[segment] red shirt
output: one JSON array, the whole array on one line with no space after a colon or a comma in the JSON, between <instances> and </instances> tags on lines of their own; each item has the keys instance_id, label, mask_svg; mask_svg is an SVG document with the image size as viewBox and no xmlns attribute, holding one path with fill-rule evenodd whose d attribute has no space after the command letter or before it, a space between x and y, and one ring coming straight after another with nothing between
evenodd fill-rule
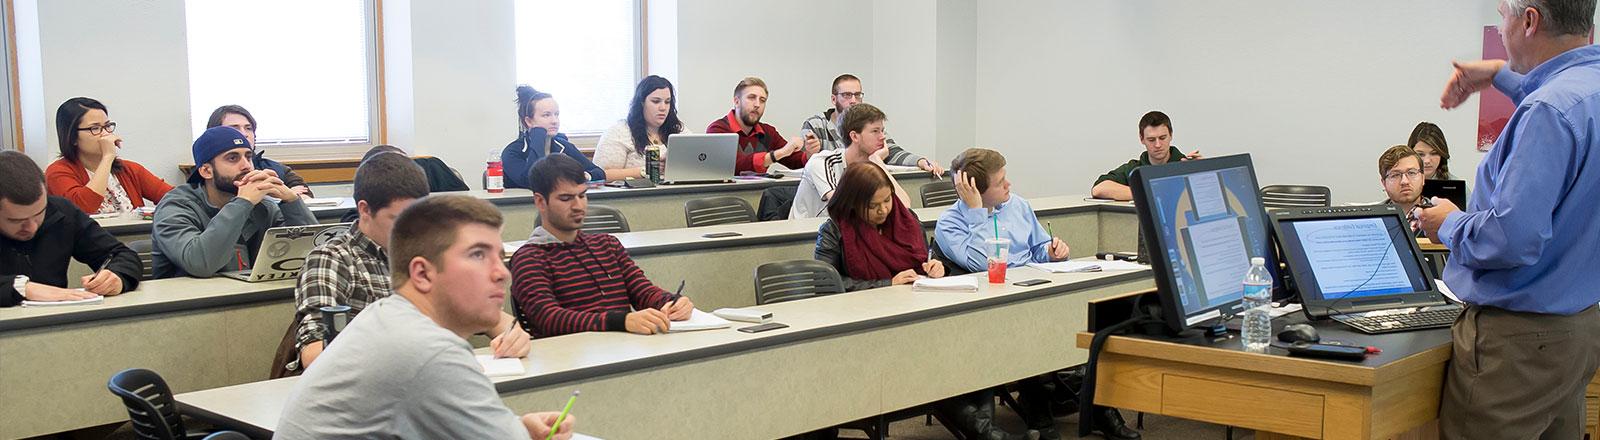
<instances>
[{"instance_id":1,"label":"red shirt","mask_svg":"<svg viewBox=\"0 0 1600 440\"><path fill-rule=\"evenodd\" d=\"M736 159L736 172L751 171L761 173L765 173L770 165L767 153L785 147L787 142L772 125L759 123L746 134L743 130L743 126L735 110L731 110L725 117L711 122L706 129L706 133L734 133L738 135L738 149ZM778 161L793 170L803 169L809 156L805 151L799 150Z\"/></svg>"},{"instance_id":2,"label":"red shirt","mask_svg":"<svg viewBox=\"0 0 1600 440\"><path fill-rule=\"evenodd\" d=\"M47 187L49 194L66 198L83 211L90 214L98 212L106 196L98 194L86 186L89 180L88 172L80 165L62 158L49 165L46 170ZM134 161L122 159L122 169L116 175L134 207L142 207L146 199L153 203L158 202L173 187Z\"/></svg>"}]
</instances>

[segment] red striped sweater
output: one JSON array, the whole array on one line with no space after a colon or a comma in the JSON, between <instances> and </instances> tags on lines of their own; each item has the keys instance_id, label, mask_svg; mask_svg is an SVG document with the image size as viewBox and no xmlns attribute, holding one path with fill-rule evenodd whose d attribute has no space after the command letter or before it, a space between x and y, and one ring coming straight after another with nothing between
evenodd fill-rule
<instances>
[{"instance_id":1,"label":"red striped sweater","mask_svg":"<svg viewBox=\"0 0 1600 440\"><path fill-rule=\"evenodd\" d=\"M625 316L633 310L664 307L671 294L649 282L643 270L634 263L616 238L610 235L579 233L572 242L559 242L539 228L531 239L514 253L511 262L514 279L512 290L513 299L521 312L524 327L534 338L589 331L625 331Z\"/></svg>"}]
</instances>

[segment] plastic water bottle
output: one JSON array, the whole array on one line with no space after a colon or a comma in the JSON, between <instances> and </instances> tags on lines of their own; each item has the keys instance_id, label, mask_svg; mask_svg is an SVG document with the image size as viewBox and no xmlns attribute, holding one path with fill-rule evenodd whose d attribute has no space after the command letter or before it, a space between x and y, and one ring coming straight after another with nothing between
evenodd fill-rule
<instances>
[{"instance_id":1,"label":"plastic water bottle","mask_svg":"<svg viewBox=\"0 0 1600 440\"><path fill-rule=\"evenodd\" d=\"M490 153L487 163L485 174L484 185L485 190L490 193L501 193L504 191L503 168L501 160L501 149L492 149Z\"/></svg>"},{"instance_id":2,"label":"plastic water bottle","mask_svg":"<svg viewBox=\"0 0 1600 440\"><path fill-rule=\"evenodd\" d=\"M1243 320L1241 327L1244 345L1247 351L1264 352L1270 344L1271 330L1271 296L1272 278L1265 265L1265 259L1261 257L1252 257L1251 266L1244 279Z\"/></svg>"}]
</instances>

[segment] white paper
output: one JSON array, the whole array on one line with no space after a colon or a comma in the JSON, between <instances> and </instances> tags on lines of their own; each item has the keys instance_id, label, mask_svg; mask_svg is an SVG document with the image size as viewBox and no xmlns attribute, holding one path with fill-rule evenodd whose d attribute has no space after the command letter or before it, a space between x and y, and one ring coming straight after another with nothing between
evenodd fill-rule
<instances>
[{"instance_id":1,"label":"white paper","mask_svg":"<svg viewBox=\"0 0 1600 440\"><path fill-rule=\"evenodd\" d=\"M490 377L511 376L519 376L527 374L521 358L495 358L493 354L475 355L477 361L486 375Z\"/></svg>"},{"instance_id":2,"label":"white paper","mask_svg":"<svg viewBox=\"0 0 1600 440\"><path fill-rule=\"evenodd\" d=\"M1223 193L1220 181L1220 176L1216 173L1202 173L1188 176L1187 180L1197 219L1204 221L1220 215L1227 215L1226 199Z\"/></svg>"},{"instance_id":3,"label":"white paper","mask_svg":"<svg viewBox=\"0 0 1600 440\"><path fill-rule=\"evenodd\" d=\"M1459 304L1461 301L1450 289L1446 283L1441 279L1435 279L1435 283L1439 291L1450 300Z\"/></svg>"},{"instance_id":4,"label":"white paper","mask_svg":"<svg viewBox=\"0 0 1600 440\"><path fill-rule=\"evenodd\" d=\"M509 242L503 243L504 252L509 255L515 253L526 242L522 241L518 241L514 242Z\"/></svg>"},{"instance_id":5,"label":"white paper","mask_svg":"<svg viewBox=\"0 0 1600 440\"><path fill-rule=\"evenodd\" d=\"M1098 263L1102 271L1120 271L1143 270L1151 269L1151 266L1127 261L1115 260L1113 261L1099 261Z\"/></svg>"},{"instance_id":6,"label":"white paper","mask_svg":"<svg viewBox=\"0 0 1600 440\"><path fill-rule=\"evenodd\" d=\"M1378 218L1297 222L1294 227L1324 298L1333 299L1404 291L1409 292L1412 287L1406 273L1400 266L1397 253L1383 220Z\"/></svg>"},{"instance_id":7,"label":"white paper","mask_svg":"<svg viewBox=\"0 0 1600 440\"><path fill-rule=\"evenodd\" d=\"M912 286L914 291L970 292L978 292L978 278L971 276L950 276L941 278L921 278L915 281Z\"/></svg>"},{"instance_id":8,"label":"white paper","mask_svg":"<svg viewBox=\"0 0 1600 440\"><path fill-rule=\"evenodd\" d=\"M1188 226L1187 230L1195 262L1203 284L1204 294L1210 299L1222 298L1242 295L1243 286L1242 282L1249 268L1249 260L1240 225L1237 216Z\"/></svg>"},{"instance_id":9,"label":"white paper","mask_svg":"<svg viewBox=\"0 0 1600 440\"><path fill-rule=\"evenodd\" d=\"M342 202L343 198L315 198L302 196L301 199L304 204L309 207L338 207Z\"/></svg>"},{"instance_id":10,"label":"white paper","mask_svg":"<svg viewBox=\"0 0 1600 440\"><path fill-rule=\"evenodd\" d=\"M1052 273L1096 272L1102 270L1101 261L1075 261L1069 260L1065 261L1043 263L1029 262L1026 266Z\"/></svg>"},{"instance_id":11,"label":"white paper","mask_svg":"<svg viewBox=\"0 0 1600 440\"><path fill-rule=\"evenodd\" d=\"M727 328L733 324L729 321L698 309L694 309L687 320L670 322L669 332L681 332Z\"/></svg>"},{"instance_id":12,"label":"white paper","mask_svg":"<svg viewBox=\"0 0 1600 440\"><path fill-rule=\"evenodd\" d=\"M104 303L104 296L96 295L87 299L64 301L35 301L25 300L20 303L25 307L48 307L63 306L86 305L98 305ZM73 290L83 291L82 288Z\"/></svg>"},{"instance_id":13,"label":"white paper","mask_svg":"<svg viewBox=\"0 0 1600 440\"><path fill-rule=\"evenodd\" d=\"M571 439L574 440L602 440L597 437L586 435L579 433L574 433Z\"/></svg>"}]
</instances>

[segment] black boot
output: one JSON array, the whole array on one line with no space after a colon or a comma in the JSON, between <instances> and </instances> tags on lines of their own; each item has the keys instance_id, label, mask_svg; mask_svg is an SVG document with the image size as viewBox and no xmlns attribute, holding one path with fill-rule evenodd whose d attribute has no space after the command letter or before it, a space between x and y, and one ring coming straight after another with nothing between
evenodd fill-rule
<instances>
[{"instance_id":1,"label":"black boot","mask_svg":"<svg viewBox=\"0 0 1600 440\"><path fill-rule=\"evenodd\" d=\"M1057 440L1062 439L1052 412L1052 397L1047 385L1049 381L1041 377L1032 377L1018 381L1018 413L1024 421L1028 428L1039 432L1039 438L1043 440Z\"/></svg>"},{"instance_id":2,"label":"black boot","mask_svg":"<svg viewBox=\"0 0 1600 440\"><path fill-rule=\"evenodd\" d=\"M993 422L994 408L994 395L990 392L978 392L948 399L937 406L948 418L954 421L967 437L974 439L991 440L1037 440L1040 433L1030 430L1020 434L1013 434L1002 429Z\"/></svg>"},{"instance_id":3,"label":"black boot","mask_svg":"<svg viewBox=\"0 0 1600 440\"><path fill-rule=\"evenodd\" d=\"M1141 438L1141 434L1127 425L1117 409L1106 407L1094 406L1090 412L1093 418L1093 431L1101 434L1106 438L1112 440L1137 440Z\"/></svg>"},{"instance_id":4,"label":"black boot","mask_svg":"<svg viewBox=\"0 0 1600 440\"><path fill-rule=\"evenodd\" d=\"M1047 388L1050 392L1052 415L1058 418L1072 415L1079 411L1078 390L1082 388L1084 370L1079 366L1058 371L1046 376L1050 379Z\"/></svg>"}]
</instances>

